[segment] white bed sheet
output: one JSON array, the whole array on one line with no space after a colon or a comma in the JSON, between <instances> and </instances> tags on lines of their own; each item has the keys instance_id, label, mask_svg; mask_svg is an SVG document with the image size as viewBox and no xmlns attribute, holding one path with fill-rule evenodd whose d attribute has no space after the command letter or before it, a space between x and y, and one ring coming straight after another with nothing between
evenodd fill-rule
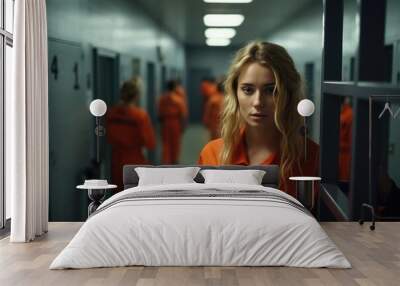
<instances>
[{"instance_id":1,"label":"white bed sheet","mask_svg":"<svg viewBox=\"0 0 400 286\"><path fill-rule=\"evenodd\" d=\"M167 198L158 198L128 201L112 204L119 198L135 192L173 190L194 190L203 191L208 188L220 190L260 190L281 196L298 203L294 198L276 189L251 185L215 184L192 184L135 187L116 194L98 208L103 210L86 221L72 240L50 265L50 269L106 267L136 265L155 266L278 266L350 268L350 264L313 217L288 204L254 198Z\"/></svg>"}]
</instances>

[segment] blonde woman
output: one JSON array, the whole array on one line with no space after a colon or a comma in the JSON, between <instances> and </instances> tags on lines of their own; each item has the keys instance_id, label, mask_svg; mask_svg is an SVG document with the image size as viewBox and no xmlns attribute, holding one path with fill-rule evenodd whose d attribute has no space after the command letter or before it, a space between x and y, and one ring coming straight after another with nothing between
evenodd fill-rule
<instances>
[{"instance_id":1,"label":"blonde woman","mask_svg":"<svg viewBox=\"0 0 400 286\"><path fill-rule=\"evenodd\" d=\"M297 104L303 97L303 84L292 59L284 48L276 44L265 42L253 42L238 51L229 70L225 84L225 96L221 126L221 138L209 142L200 153L199 164L210 165L223 165L227 164L242 165L259 165L276 164L280 166L280 189L295 197L296 195L294 183L287 178L291 176L315 176L319 174L319 146L308 139L308 151L306 160L302 152L304 139L301 133L302 122L297 110Z\"/></svg>"}]
</instances>

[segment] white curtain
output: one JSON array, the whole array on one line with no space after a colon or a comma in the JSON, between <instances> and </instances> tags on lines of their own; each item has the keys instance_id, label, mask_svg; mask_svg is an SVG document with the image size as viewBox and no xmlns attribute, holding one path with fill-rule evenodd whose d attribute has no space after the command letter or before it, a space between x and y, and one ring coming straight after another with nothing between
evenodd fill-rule
<instances>
[{"instance_id":1,"label":"white curtain","mask_svg":"<svg viewBox=\"0 0 400 286\"><path fill-rule=\"evenodd\" d=\"M6 99L6 165L8 169L6 173L6 187L11 188L11 233L10 242L28 242L48 231L48 187L49 183L48 158L48 74L47 29L46 6L45 0L15 0L14 49L13 95Z\"/></svg>"}]
</instances>

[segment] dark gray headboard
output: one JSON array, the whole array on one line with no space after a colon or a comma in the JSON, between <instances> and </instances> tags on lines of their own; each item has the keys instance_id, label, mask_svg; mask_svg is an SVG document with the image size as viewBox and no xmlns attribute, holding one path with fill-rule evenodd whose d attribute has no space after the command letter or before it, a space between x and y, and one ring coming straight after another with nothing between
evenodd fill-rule
<instances>
[{"instance_id":1,"label":"dark gray headboard","mask_svg":"<svg viewBox=\"0 0 400 286\"><path fill-rule=\"evenodd\" d=\"M123 179L124 189L134 187L138 185L139 178L135 170L136 167L154 167L163 168L172 167L176 168L181 167L199 167L202 169L232 169L230 170L251 169L263 170L267 172L266 173L263 178L262 183L263 186L278 188L279 182L279 165L261 165L253 166L231 165L217 166L195 165L162 165L158 166L146 165L125 165L123 169ZM200 173L198 173L194 180L199 183L203 183L204 179Z\"/></svg>"}]
</instances>

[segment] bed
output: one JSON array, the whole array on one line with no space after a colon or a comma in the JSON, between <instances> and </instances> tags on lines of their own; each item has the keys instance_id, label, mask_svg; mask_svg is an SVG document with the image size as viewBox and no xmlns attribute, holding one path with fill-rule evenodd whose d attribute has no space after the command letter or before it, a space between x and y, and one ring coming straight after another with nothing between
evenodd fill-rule
<instances>
[{"instance_id":1,"label":"bed","mask_svg":"<svg viewBox=\"0 0 400 286\"><path fill-rule=\"evenodd\" d=\"M260 185L231 183L204 183L204 178L199 172L192 183L146 185L138 185L139 179L135 165L124 166L124 179L125 190L106 200L84 224L75 236L50 265L50 269L109 267L136 265L153 266L276 266L350 268L350 264L343 254L330 239L312 215L295 199L277 189L279 170L278 166L223 166L219 167L199 166L202 170L222 169L238 170L242 173L255 169L265 171ZM167 170L172 166L164 166Z\"/></svg>"}]
</instances>

